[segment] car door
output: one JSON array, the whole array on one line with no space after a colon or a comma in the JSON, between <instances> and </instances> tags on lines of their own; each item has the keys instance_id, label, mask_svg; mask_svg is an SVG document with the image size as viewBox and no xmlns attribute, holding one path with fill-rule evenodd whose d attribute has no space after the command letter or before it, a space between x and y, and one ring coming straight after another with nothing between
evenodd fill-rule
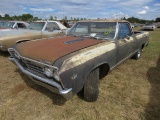
<instances>
[{"instance_id":1,"label":"car door","mask_svg":"<svg viewBox=\"0 0 160 120\"><path fill-rule=\"evenodd\" d=\"M64 35L66 33L62 32L62 31L58 25L54 22L48 22L44 31L42 31L42 38L46 38L51 37Z\"/></svg>"},{"instance_id":2,"label":"car door","mask_svg":"<svg viewBox=\"0 0 160 120\"><path fill-rule=\"evenodd\" d=\"M117 39L117 51L118 49L117 54L117 63L120 63L121 62L130 56L133 50L131 49L133 49L131 44L133 44L132 41L133 43L133 39L131 30L128 23L122 22L123 23L119 23L119 27Z\"/></svg>"}]
</instances>

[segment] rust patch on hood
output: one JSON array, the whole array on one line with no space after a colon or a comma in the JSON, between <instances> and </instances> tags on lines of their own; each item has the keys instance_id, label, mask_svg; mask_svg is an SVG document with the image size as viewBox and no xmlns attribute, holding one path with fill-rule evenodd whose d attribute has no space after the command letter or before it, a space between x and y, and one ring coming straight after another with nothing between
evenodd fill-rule
<instances>
[{"instance_id":1,"label":"rust patch on hood","mask_svg":"<svg viewBox=\"0 0 160 120\"><path fill-rule=\"evenodd\" d=\"M97 44L103 42L102 40L98 40L89 38L83 38L70 36L66 36L64 37L56 38L41 40L28 42L22 43L17 45L15 49L19 52L21 56L36 60L38 61L41 60L47 61L52 63L59 58L68 54L84 48ZM66 43L70 42L69 43L69 44ZM74 42L75 41L77 42Z\"/></svg>"}]
</instances>

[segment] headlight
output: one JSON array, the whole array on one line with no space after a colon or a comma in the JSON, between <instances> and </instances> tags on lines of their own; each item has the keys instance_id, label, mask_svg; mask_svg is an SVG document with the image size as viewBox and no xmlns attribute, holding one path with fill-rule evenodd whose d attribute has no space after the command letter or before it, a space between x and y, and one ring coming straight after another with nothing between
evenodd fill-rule
<instances>
[{"instance_id":1,"label":"headlight","mask_svg":"<svg viewBox=\"0 0 160 120\"><path fill-rule=\"evenodd\" d=\"M53 73L53 71L47 67L45 67L44 70L44 74L48 77L52 77Z\"/></svg>"},{"instance_id":2,"label":"headlight","mask_svg":"<svg viewBox=\"0 0 160 120\"><path fill-rule=\"evenodd\" d=\"M59 75L57 71L54 71L53 75L56 80L59 81L60 81L60 79Z\"/></svg>"},{"instance_id":3,"label":"headlight","mask_svg":"<svg viewBox=\"0 0 160 120\"><path fill-rule=\"evenodd\" d=\"M56 79L54 80L60 81L59 75L56 69L54 72L54 70L49 68L50 67L45 67L44 69L44 73L47 77L51 78L52 77Z\"/></svg>"}]
</instances>

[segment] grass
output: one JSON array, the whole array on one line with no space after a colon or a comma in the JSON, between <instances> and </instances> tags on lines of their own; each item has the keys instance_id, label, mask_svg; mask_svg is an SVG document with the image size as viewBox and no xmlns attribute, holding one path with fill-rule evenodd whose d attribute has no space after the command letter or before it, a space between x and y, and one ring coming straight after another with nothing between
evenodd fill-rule
<instances>
[{"instance_id":1,"label":"grass","mask_svg":"<svg viewBox=\"0 0 160 120\"><path fill-rule=\"evenodd\" d=\"M3 120L19 120L23 119L28 120L34 119L35 120L69 120L98 120L96 119L105 120L160 120L160 29L156 29L155 31L150 31L150 41L149 46L144 49L142 56L138 61L132 59L128 60L116 68L112 71L104 78L100 82L99 87L100 91L99 98L96 102L90 103L83 100L76 95L70 100L66 102L62 97L49 91L48 90L33 83L30 79L20 72L16 65L15 65L8 60L9 55L6 53L0 52L0 118Z\"/></svg>"}]
</instances>

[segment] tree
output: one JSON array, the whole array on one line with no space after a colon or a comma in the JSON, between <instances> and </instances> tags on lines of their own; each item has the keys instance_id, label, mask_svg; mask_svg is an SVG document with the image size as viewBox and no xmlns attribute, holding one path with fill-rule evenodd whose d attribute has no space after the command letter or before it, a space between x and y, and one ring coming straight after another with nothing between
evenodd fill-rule
<instances>
[{"instance_id":1,"label":"tree","mask_svg":"<svg viewBox=\"0 0 160 120\"><path fill-rule=\"evenodd\" d=\"M156 22L160 22L160 18L156 18L155 22L156 20Z\"/></svg>"},{"instance_id":2,"label":"tree","mask_svg":"<svg viewBox=\"0 0 160 120\"><path fill-rule=\"evenodd\" d=\"M77 18L77 21L79 21L79 18Z\"/></svg>"},{"instance_id":3,"label":"tree","mask_svg":"<svg viewBox=\"0 0 160 120\"><path fill-rule=\"evenodd\" d=\"M10 16L7 14L4 15L4 20L10 20Z\"/></svg>"},{"instance_id":4,"label":"tree","mask_svg":"<svg viewBox=\"0 0 160 120\"><path fill-rule=\"evenodd\" d=\"M122 20L126 20L125 16L123 19L122 17Z\"/></svg>"},{"instance_id":5,"label":"tree","mask_svg":"<svg viewBox=\"0 0 160 120\"><path fill-rule=\"evenodd\" d=\"M53 20L53 15L52 17L51 15L49 20Z\"/></svg>"},{"instance_id":6,"label":"tree","mask_svg":"<svg viewBox=\"0 0 160 120\"><path fill-rule=\"evenodd\" d=\"M23 21L28 21L28 20L33 18L33 15L29 14L23 14L21 17Z\"/></svg>"},{"instance_id":7,"label":"tree","mask_svg":"<svg viewBox=\"0 0 160 120\"><path fill-rule=\"evenodd\" d=\"M67 16L66 17L65 15L64 20L67 20Z\"/></svg>"},{"instance_id":8,"label":"tree","mask_svg":"<svg viewBox=\"0 0 160 120\"><path fill-rule=\"evenodd\" d=\"M36 21L40 18L36 17L32 17L34 18L30 21Z\"/></svg>"},{"instance_id":9,"label":"tree","mask_svg":"<svg viewBox=\"0 0 160 120\"><path fill-rule=\"evenodd\" d=\"M2 16L0 14L0 20L2 20Z\"/></svg>"},{"instance_id":10,"label":"tree","mask_svg":"<svg viewBox=\"0 0 160 120\"><path fill-rule=\"evenodd\" d=\"M57 20L57 17L55 15L55 20Z\"/></svg>"}]
</instances>

